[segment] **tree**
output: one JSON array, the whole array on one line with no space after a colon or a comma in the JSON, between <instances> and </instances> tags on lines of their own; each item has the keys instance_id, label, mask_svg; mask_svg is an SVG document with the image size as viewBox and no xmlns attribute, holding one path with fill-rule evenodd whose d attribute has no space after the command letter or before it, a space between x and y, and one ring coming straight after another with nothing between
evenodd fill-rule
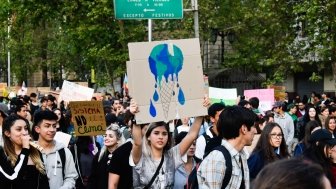
<instances>
[{"instance_id":1,"label":"tree","mask_svg":"<svg viewBox=\"0 0 336 189\"><path fill-rule=\"evenodd\" d=\"M303 40L299 41L295 47L305 47L299 49L299 53L302 58L308 59L308 64L316 64L319 70L328 70L331 65L334 82L336 87L336 0L311 0L309 1L297 1L294 5L294 13L296 13L299 24L300 29Z\"/></svg>"}]
</instances>

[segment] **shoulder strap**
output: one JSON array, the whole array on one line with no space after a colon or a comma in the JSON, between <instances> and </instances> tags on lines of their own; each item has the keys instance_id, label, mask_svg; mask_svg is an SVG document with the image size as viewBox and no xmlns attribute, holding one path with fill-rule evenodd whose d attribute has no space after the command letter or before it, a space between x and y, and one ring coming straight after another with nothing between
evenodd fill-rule
<instances>
[{"instance_id":1,"label":"shoulder strap","mask_svg":"<svg viewBox=\"0 0 336 189\"><path fill-rule=\"evenodd\" d=\"M63 181L65 177L64 168L65 170L65 159L66 161L65 156L65 151L63 147L62 149L58 150L59 155L62 163L62 167Z\"/></svg>"},{"instance_id":2,"label":"shoulder strap","mask_svg":"<svg viewBox=\"0 0 336 189\"><path fill-rule=\"evenodd\" d=\"M209 135L208 136L206 132L204 133L203 134L203 135L205 139L206 145L208 143L211 138Z\"/></svg>"},{"instance_id":3,"label":"shoulder strap","mask_svg":"<svg viewBox=\"0 0 336 189\"><path fill-rule=\"evenodd\" d=\"M163 152L162 156L159 166L157 168L155 173L148 184L143 188L146 189L150 188L157 176L158 175L164 161L164 154Z\"/></svg>"},{"instance_id":4,"label":"shoulder strap","mask_svg":"<svg viewBox=\"0 0 336 189\"><path fill-rule=\"evenodd\" d=\"M222 145L221 145L217 147L213 150L217 150L222 152L224 156L225 160L226 167L225 172L224 178L222 183L222 187L221 187L222 189L226 188L227 184L228 185L232 175L232 163L231 156L228 150Z\"/></svg>"}]
</instances>

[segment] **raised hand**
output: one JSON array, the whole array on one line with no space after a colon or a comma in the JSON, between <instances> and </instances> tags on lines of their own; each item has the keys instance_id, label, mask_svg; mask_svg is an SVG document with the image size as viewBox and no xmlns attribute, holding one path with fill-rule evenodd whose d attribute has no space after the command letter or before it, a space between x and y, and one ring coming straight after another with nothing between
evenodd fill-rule
<instances>
[{"instance_id":1,"label":"raised hand","mask_svg":"<svg viewBox=\"0 0 336 189\"><path fill-rule=\"evenodd\" d=\"M130 112L134 115L139 112L139 109L137 104L135 100L133 98L130 103Z\"/></svg>"}]
</instances>

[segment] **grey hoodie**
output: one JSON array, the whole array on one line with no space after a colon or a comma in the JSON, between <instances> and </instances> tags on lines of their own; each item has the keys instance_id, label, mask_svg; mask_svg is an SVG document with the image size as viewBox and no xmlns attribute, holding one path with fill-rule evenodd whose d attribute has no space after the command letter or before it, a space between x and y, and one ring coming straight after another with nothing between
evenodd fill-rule
<instances>
[{"instance_id":1,"label":"grey hoodie","mask_svg":"<svg viewBox=\"0 0 336 189\"><path fill-rule=\"evenodd\" d=\"M50 189L71 189L75 188L76 178L77 180L78 176L73 159L72 155L69 149L67 148L61 143L54 141L55 145L55 146L51 153L47 154L46 154L42 152L43 159L49 181ZM65 154L65 165L64 172L65 178L63 179L62 167L62 163L58 152L57 151L62 148L64 148Z\"/></svg>"}]
</instances>

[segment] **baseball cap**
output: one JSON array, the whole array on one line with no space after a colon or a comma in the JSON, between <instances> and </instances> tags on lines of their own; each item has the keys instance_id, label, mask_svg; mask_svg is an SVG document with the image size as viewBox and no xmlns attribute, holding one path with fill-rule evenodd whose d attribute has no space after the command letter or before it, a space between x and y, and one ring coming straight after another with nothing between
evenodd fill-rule
<instances>
[{"instance_id":1,"label":"baseball cap","mask_svg":"<svg viewBox=\"0 0 336 189\"><path fill-rule=\"evenodd\" d=\"M324 129L319 129L317 130L311 134L309 141L310 142L314 142L323 141L330 145L336 145L336 139L331 137L333 136L332 135L328 130Z\"/></svg>"}]
</instances>

